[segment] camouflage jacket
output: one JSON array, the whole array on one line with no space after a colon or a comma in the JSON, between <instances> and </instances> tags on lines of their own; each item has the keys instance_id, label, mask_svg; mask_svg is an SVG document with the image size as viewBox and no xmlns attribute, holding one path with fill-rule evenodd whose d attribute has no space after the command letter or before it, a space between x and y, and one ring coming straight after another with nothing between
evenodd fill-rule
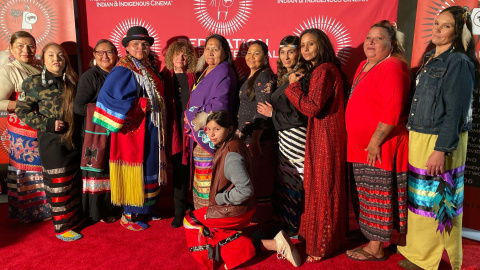
<instances>
[{"instance_id":1,"label":"camouflage jacket","mask_svg":"<svg viewBox=\"0 0 480 270\"><path fill-rule=\"evenodd\" d=\"M40 74L31 76L24 80L22 87L23 92L19 96L17 103L15 112L22 121L32 128L44 132L55 133L55 120L62 120L60 114L60 110L62 102L63 82L62 78L55 78L50 72L46 71L45 74L45 84L42 84L42 75Z\"/></svg>"}]
</instances>

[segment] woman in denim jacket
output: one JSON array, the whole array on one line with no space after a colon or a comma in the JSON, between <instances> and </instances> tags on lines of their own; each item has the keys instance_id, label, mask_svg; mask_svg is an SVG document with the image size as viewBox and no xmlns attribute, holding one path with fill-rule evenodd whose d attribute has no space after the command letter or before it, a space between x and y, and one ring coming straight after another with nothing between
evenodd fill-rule
<instances>
[{"instance_id":1,"label":"woman in denim jacket","mask_svg":"<svg viewBox=\"0 0 480 270\"><path fill-rule=\"evenodd\" d=\"M414 95L407 125L409 132L408 221L406 246L397 248L407 259L400 262L401 266L408 269L437 269L445 248L448 252L452 269L460 269L462 264L462 242L461 237L463 205L464 172L467 149L468 131L472 126L472 93L478 79L478 69L479 65L474 53L474 43L471 37L471 18L469 13L460 6L453 6L442 11L435 21L432 32L432 42L436 47L425 55L423 64L417 75L416 82L416 90Z\"/></svg>"}]
</instances>

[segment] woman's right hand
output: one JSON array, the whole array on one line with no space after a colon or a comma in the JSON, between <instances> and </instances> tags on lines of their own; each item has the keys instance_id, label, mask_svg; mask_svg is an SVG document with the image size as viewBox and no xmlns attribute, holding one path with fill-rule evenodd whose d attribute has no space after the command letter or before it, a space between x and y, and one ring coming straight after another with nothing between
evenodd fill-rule
<instances>
[{"instance_id":1,"label":"woman's right hand","mask_svg":"<svg viewBox=\"0 0 480 270\"><path fill-rule=\"evenodd\" d=\"M444 173L445 169L444 170L445 164L445 152L437 151L435 149L429 157L425 166L427 169L427 174L429 175L436 176Z\"/></svg>"},{"instance_id":2,"label":"woman's right hand","mask_svg":"<svg viewBox=\"0 0 480 270\"><path fill-rule=\"evenodd\" d=\"M300 72L293 72L295 73L291 73L288 78L289 79L289 83L291 84L299 81L304 75L304 73Z\"/></svg>"},{"instance_id":3,"label":"woman's right hand","mask_svg":"<svg viewBox=\"0 0 480 270\"><path fill-rule=\"evenodd\" d=\"M273 110L273 106L267 101L264 102L266 103L259 102L257 105L257 112L267 117L272 117Z\"/></svg>"},{"instance_id":4,"label":"woman's right hand","mask_svg":"<svg viewBox=\"0 0 480 270\"><path fill-rule=\"evenodd\" d=\"M66 130L67 128L67 123L63 122L65 121L60 120L56 120L55 123L55 132L62 132Z\"/></svg>"}]
</instances>

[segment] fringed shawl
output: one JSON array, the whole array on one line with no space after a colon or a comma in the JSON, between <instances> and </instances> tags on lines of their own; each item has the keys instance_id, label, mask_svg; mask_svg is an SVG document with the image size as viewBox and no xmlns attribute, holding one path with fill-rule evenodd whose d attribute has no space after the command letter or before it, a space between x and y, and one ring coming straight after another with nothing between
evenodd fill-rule
<instances>
[{"instance_id":1,"label":"fringed shawl","mask_svg":"<svg viewBox=\"0 0 480 270\"><path fill-rule=\"evenodd\" d=\"M143 159L144 149L148 147L158 147L158 165L158 181L160 185L165 185L167 180L165 150L164 146L165 138L164 124L165 116L165 105L162 97L163 83L150 68L148 61L144 64L128 55L122 57L107 77L98 97L93 118L93 122L104 127L114 133L112 135L110 159L110 164L112 199L112 203L134 206L142 206L144 202L144 166L148 166ZM147 109L147 99L142 96L147 96L151 106L149 122L153 123L158 132L158 145L145 145L145 136Z\"/></svg>"}]
</instances>

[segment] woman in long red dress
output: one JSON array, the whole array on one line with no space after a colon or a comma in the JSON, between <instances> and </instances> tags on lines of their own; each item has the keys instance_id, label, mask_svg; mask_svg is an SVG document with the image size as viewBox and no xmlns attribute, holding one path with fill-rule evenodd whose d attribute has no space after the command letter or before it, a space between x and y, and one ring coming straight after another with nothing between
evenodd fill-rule
<instances>
[{"instance_id":1,"label":"woman in long red dress","mask_svg":"<svg viewBox=\"0 0 480 270\"><path fill-rule=\"evenodd\" d=\"M304 174L305 208L301 218L301 222L299 234L306 239L307 262L317 262L330 255L342 244L345 233L345 175L346 149L344 113L344 93L342 80L339 70L340 63L326 34L318 29L306 29L301 35L301 56L307 63L309 68L303 77L300 72L292 73L289 77L290 85L285 91L286 96L299 111L308 117Z\"/></svg>"}]
</instances>

